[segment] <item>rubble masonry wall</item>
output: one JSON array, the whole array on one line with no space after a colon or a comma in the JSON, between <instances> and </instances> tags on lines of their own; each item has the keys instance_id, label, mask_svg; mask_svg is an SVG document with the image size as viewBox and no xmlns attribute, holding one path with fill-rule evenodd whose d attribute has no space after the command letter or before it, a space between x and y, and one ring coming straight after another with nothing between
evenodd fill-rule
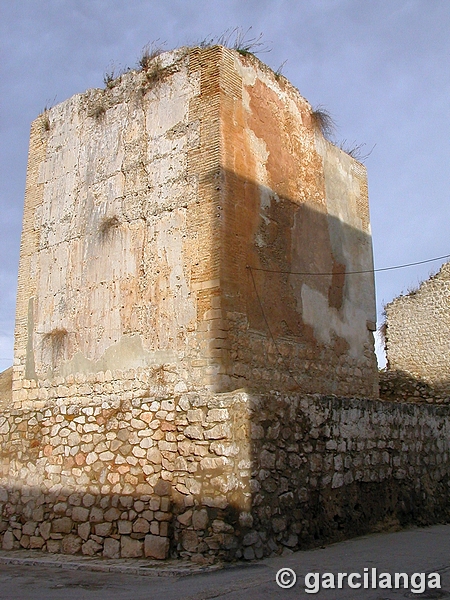
<instances>
[{"instance_id":1,"label":"rubble masonry wall","mask_svg":"<svg viewBox=\"0 0 450 600\"><path fill-rule=\"evenodd\" d=\"M190 391L174 370L159 372L159 383L150 382L144 371L106 372L99 378L80 376L60 382L58 397L39 401L38 406L7 411L0 416L0 532L2 548L38 548L50 552L79 553L109 557L189 557L198 561L240 558L251 559L354 535L397 524L435 522L448 519L450 426L446 407L320 396L271 394L259 395L242 390L217 395L207 391Z\"/></svg>"},{"instance_id":2,"label":"rubble masonry wall","mask_svg":"<svg viewBox=\"0 0 450 600\"><path fill-rule=\"evenodd\" d=\"M450 389L450 262L443 265L439 272L425 281L417 289L395 299L385 306L386 320L386 339L387 371L383 381L383 392L385 396L395 394L415 400L423 398L440 403L449 401Z\"/></svg>"}]
</instances>

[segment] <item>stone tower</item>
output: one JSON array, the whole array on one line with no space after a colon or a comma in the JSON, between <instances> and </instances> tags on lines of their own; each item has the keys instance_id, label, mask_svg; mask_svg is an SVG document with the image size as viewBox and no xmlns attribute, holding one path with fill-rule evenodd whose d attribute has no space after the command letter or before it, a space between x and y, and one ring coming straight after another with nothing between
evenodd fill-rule
<instances>
[{"instance_id":1,"label":"stone tower","mask_svg":"<svg viewBox=\"0 0 450 600\"><path fill-rule=\"evenodd\" d=\"M254 58L219 46L208 48L184 48L155 57L140 72L128 72L102 89L85 92L47 111L32 124L20 266L12 405L0 412L0 542L2 549L37 548L47 551L108 557L188 557L201 563L217 559L257 558L369 531L382 524L430 515L442 521L449 518L448 489L449 418L437 407L420 408L376 401L376 372L372 335L375 307L365 167L324 139L316 124L319 117L291 84Z\"/></svg>"},{"instance_id":2,"label":"stone tower","mask_svg":"<svg viewBox=\"0 0 450 600\"><path fill-rule=\"evenodd\" d=\"M34 122L31 135L19 277L14 376L14 402L43 400L43 389L67 387L67 380L111 371L114 380L130 369L152 373L159 369L177 373L187 387L226 391L241 387L376 396L376 365L371 334L375 326L374 279L370 271L373 266L365 167L324 139L316 125L311 107L284 77L279 77L258 60L218 46L206 49L183 49L157 56L144 71L127 73L103 90L90 90L50 109Z\"/></svg>"}]
</instances>

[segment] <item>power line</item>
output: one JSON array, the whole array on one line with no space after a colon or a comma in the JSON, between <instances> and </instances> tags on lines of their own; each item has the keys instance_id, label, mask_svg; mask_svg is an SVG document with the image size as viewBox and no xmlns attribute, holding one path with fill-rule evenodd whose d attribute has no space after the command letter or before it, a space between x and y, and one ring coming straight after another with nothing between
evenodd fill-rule
<instances>
[{"instance_id":1,"label":"power line","mask_svg":"<svg viewBox=\"0 0 450 600\"><path fill-rule=\"evenodd\" d=\"M335 275L340 273L310 272L294 272L254 267L248 265L246 267L249 271L262 316L275 349L291 378L300 387L301 387L294 374L280 351L270 326L259 294L257 288L255 279L252 271L258 271L296 275ZM348 275L349 274L355 274L372 273L404 268L428 263L449 258L450 258L450 255L445 255L440 257L394 266L368 270L341 272L340 274Z\"/></svg>"},{"instance_id":2,"label":"power line","mask_svg":"<svg viewBox=\"0 0 450 600\"><path fill-rule=\"evenodd\" d=\"M373 273L392 270L400 269L404 268L428 263L436 261L450 258L450 254L430 259L399 265L375 269L341 272L295 272L282 270L270 269L248 266L246 267L252 271L258 271L294 275L305 275L328 276L343 274L343 275L356 274Z\"/></svg>"}]
</instances>

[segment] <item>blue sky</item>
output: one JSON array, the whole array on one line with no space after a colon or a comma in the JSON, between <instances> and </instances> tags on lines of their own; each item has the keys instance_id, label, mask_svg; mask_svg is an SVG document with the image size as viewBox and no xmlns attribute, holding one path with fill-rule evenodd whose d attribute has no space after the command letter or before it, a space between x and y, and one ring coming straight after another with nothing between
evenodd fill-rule
<instances>
[{"instance_id":1,"label":"blue sky","mask_svg":"<svg viewBox=\"0 0 450 600\"><path fill-rule=\"evenodd\" d=\"M112 68L134 67L145 44L158 39L168 49L218 35L230 27L252 28L251 36L261 33L271 51L258 56L275 70L287 59L283 72L313 106L322 105L328 109L337 124L336 140L365 145L367 151L376 145L367 162L375 267L380 268L450 254L449 228L450 150L450 33L450 1L441 0L115 0L0 0L0 217L0 371L12 364L16 284L30 122L44 109L88 88L103 87L104 73ZM383 304L427 277L442 265L440 261L420 266L376 274L378 308L380 316Z\"/></svg>"}]
</instances>

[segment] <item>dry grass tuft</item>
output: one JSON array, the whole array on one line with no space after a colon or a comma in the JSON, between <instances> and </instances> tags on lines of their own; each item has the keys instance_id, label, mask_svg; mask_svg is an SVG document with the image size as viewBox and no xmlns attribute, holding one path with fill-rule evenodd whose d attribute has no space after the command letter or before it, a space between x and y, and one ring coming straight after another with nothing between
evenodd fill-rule
<instances>
[{"instance_id":1,"label":"dry grass tuft","mask_svg":"<svg viewBox=\"0 0 450 600\"><path fill-rule=\"evenodd\" d=\"M322 106L318 105L311 113L311 117L312 123L315 129L321 132L325 138L330 139L332 136L336 128L335 123L329 111Z\"/></svg>"},{"instance_id":2,"label":"dry grass tuft","mask_svg":"<svg viewBox=\"0 0 450 600\"><path fill-rule=\"evenodd\" d=\"M119 82L122 76L132 70L128 67L122 67L111 62L108 69L105 74L103 78L104 83L107 90L113 89Z\"/></svg>"},{"instance_id":3,"label":"dry grass tuft","mask_svg":"<svg viewBox=\"0 0 450 600\"><path fill-rule=\"evenodd\" d=\"M64 328L55 328L49 332L44 335L44 341L51 343L53 361L55 362L57 358L62 352L65 342L67 338L68 334L67 330Z\"/></svg>"},{"instance_id":4,"label":"dry grass tuft","mask_svg":"<svg viewBox=\"0 0 450 600\"><path fill-rule=\"evenodd\" d=\"M43 111L39 116L39 120L41 131L42 133L46 133L50 131L50 123L49 112L49 108L46 106Z\"/></svg>"},{"instance_id":5,"label":"dry grass tuft","mask_svg":"<svg viewBox=\"0 0 450 600\"><path fill-rule=\"evenodd\" d=\"M145 71L151 69L153 61L164 51L163 47L164 47L165 42L161 43L158 39L156 41L146 44L142 50L142 53L138 63L139 68Z\"/></svg>"},{"instance_id":6,"label":"dry grass tuft","mask_svg":"<svg viewBox=\"0 0 450 600\"><path fill-rule=\"evenodd\" d=\"M105 85L107 89L112 89L116 84L117 76L114 71L113 69L112 71L108 72L105 73L103 80Z\"/></svg>"},{"instance_id":7,"label":"dry grass tuft","mask_svg":"<svg viewBox=\"0 0 450 600\"><path fill-rule=\"evenodd\" d=\"M150 68L145 71L146 78L146 82L152 86L159 82L163 77L165 71L160 60L155 60Z\"/></svg>"},{"instance_id":8,"label":"dry grass tuft","mask_svg":"<svg viewBox=\"0 0 450 600\"><path fill-rule=\"evenodd\" d=\"M240 27L235 27L231 29L228 29L222 34L216 37L208 37L196 44L198 46L202 48L208 48L216 45L220 45L234 50L244 56L265 52L270 52L271 50L266 43L262 41L263 34L261 33L255 37L250 37L251 27L245 30Z\"/></svg>"},{"instance_id":9,"label":"dry grass tuft","mask_svg":"<svg viewBox=\"0 0 450 600\"><path fill-rule=\"evenodd\" d=\"M287 58L276 70L275 72L274 70L275 77L277 80L281 77L283 76L283 70L285 65L287 61Z\"/></svg>"},{"instance_id":10,"label":"dry grass tuft","mask_svg":"<svg viewBox=\"0 0 450 600\"><path fill-rule=\"evenodd\" d=\"M164 51L163 49L164 43L160 44L158 39L156 41L144 46L141 57L138 62L138 65L145 75L145 80L140 91L144 94L150 89L163 79L163 78L168 71L163 65L161 59L159 59L160 54Z\"/></svg>"},{"instance_id":11,"label":"dry grass tuft","mask_svg":"<svg viewBox=\"0 0 450 600\"><path fill-rule=\"evenodd\" d=\"M355 140L352 144L347 144L347 140L343 140L343 141L339 143L339 148L353 158L359 162L364 163L366 159L370 156L374 149L376 145L375 143L369 152L365 152L363 149L366 144L364 143L357 144Z\"/></svg>"},{"instance_id":12,"label":"dry grass tuft","mask_svg":"<svg viewBox=\"0 0 450 600\"><path fill-rule=\"evenodd\" d=\"M113 230L118 228L120 226L120 222L117 216L113 215L108 217L105 216L102 220L99 227L99 231L102 238L103 239L107 238Z\"/></svg>"}]
</instances>

